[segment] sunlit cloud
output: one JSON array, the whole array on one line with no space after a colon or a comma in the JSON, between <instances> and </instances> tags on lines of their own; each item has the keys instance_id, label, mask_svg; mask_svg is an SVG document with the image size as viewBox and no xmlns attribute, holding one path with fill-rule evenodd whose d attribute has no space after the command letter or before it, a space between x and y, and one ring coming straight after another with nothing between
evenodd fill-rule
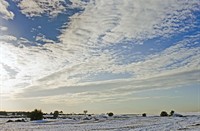
<instances>
[{"instance_id":1,"label":"sunlit cloud","mask_svg":"<svg viewBox=\"0 0 200 131\"><path fill-rule=\"evenodd\" d=\"M66 3L68 2L64 0L19 0L18 2L17 0L18 5L20 8L22 13L28 17L43 16L41 15L46 14L52 17L54 17L66 10L67 6L68 8L68 3L70 6L71 2Z\"/></svg>"},{"instance_id":2,"label":"sunlit cloud","mask_svg":"<svg viewBox=\"0 0 200 131\"><path fill-rule=\"evenodd\" d=\"M157 90L164 89L175 88L200 82L199 77L200 70L191 71L174 74L156 77L146 79L138 80L133 79L119 80L104 81L98 82L92 82L81 84L74 86L67 86L59 87L55 89L43 89L35 87L36 88L30 87L18 93L20 93L15 97L20 99L25 98L39 98L43 101L52 103L60 101L59 102L63 103L69 100L69 102L72 98L74 100L69 103L77 104L87 102L102 102L109 99L109 101L117 101L115 100L125 101L131 97L134 93L136 93L147 90ZM55 99L52 102L51 99Z\"/></svg>"},{"instance_id":3,"label":"sunlit cloud","mask_svg":"<svg viewBox=\"0 0 200 131\"><path fill-rule=\"evenodd\" d=\"M0 26L0 31L7 31L8 28L4 26Z\"/></svg>"},{"instance_id":4,"label":"sunlit cloud","mask_svg":"<svg viewBox=\"0 0 200 131\"><path fill-rule=\"evenodd\" d=\"M14 13L13 12L8 10L9 3L8 2L4 0L0 0L0 10L1 8L0 13L0 17L4 18L5 19L13 19L14 17Z\"/></svg>"},{"instance_id":5,"label":"sunlit cloud","mask_svg":"<svg viewBox=\"0 0 200 131\"><path fill-rule=\"evenodd\" d=\"M9 35L3 35L1 36L0 37L0 41L8 42L13 41L17 41L17 38L15 36Z\"/></svg>"}]
</instances>

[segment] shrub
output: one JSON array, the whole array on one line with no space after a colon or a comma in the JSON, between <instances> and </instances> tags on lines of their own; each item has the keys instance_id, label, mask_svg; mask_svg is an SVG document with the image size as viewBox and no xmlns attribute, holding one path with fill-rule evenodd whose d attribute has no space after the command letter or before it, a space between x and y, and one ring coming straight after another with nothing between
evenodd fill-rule
<instances>
[{"instance_id":1,"label":"shrub","mask_svg":"<svg viewBox=\"0 0 200 131\"><path fill-rule=\"evenodd\" d=\"M143 113L142 116L145 117L147 116L146 113Z\"/></svg>"},{"instance_id":2,"label":"shrub","mask_svg":"<svg viewBox=\"0 0 200 131\"><path fill-rule=\"evenodd\" d=\"M168 116L168 113L166 111L162 111L160 115L160 116L165 117L163 116Z\"/></svg>"},{"instance_id":3,"label":"shrub","mask_svg":"<svg viewBox=\"0 0 200 131\"><path fill-rule=\"evenodd\" d=\"M5 111L0 111L0 115L2 115L7 116L7 112Z\"/></svg>"},{"instance_id":4,"label":"shrub","mask_svg":"<svg viewBox=\"0 0 200 131\"><path fill-rule=\"evenodd\" d=\"M173 110L170 112L170 116L173 116L175 112Z\"/></svg>"},{"instance_id":5,"label":"shrub","mask_svg":"<svg viewBox=\"0 0 200 131\"><path fill-rule=\"evenodd\" d=\"M31 121L34 120L42 120L43 118L43 114L41 110L38 110L36 109L30 113L30 117Z\"/></svg>"},{"instance_id":6,"label":"shrub","mask_svg":"<svg viewBox=\"0 0 200 131\"><path fill-rule=\"evenodd\" d=\"M53 116L54 119L58 118L59 112L60 111L54 111Z\"/></svg>"},{"instance_id":7,"label":"shrub","mask_svg":"<svg viewBox=\"0 0 200 131\"><path fill-rule=\"evenodd\" d=\"M110 112L106 114L110 117L114 115L112 112Z\"/></svg>"}]
</instances>

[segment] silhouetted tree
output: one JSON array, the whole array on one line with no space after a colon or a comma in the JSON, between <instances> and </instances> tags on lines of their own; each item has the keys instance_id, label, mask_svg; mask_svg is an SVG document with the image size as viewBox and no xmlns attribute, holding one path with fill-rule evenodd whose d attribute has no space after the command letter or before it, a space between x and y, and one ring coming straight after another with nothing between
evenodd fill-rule
<instances>
[{"instance_id":1,"label":"silhouetted tree","mask_svg":"<svg viewBox=\"0 0 200 131\"><path fill-rule=\"evenodd\" d=\"M114 115L112 112L110 112L106 114L110 117Z\"/></svg>"},{"instance_id":2,"label":"silhouetted tree","mask_svg":"<svg viewBox=\"0 0 200 131\"><path fill-rule=\"evenodd\" d=\"M33 120L42 120L43 118L43 114L41 110L38 110L36 109L30 113L31 122Z\"/></svg>"},{"instance_id":3,"label":"silhouetted tree","mask_svg":"<svg viewBox=\"0 0 200 131\"><path fill-rule=\"evenodd\" d=\"M173 116L175 112L173 110L170 112L170 116Z\"/></svg>"},{"instance_id":4,"label":"silhouetted tree","mask_svg":"<svg viewBox=\"0 0 200 131\"><path fill-rule=\"evenodd\" d=\"M160 116L164 116L162 117L167 116L168 116L168 113L166 111L162 111L160 115Z\"/></svg>"},{"instance_id":5,"label":"silhouetted tree","mask_svg":"<svg viewBox=\"0 0 200 131\"><path fill-rule=\"evenodd\" d=\"M143 113L142 116L145 117L146 117L146 113Z\"/></svg>"},{"instance_id":6,"label":"silhouetted tree","mask_svg":"<svg viewBox=\"0 0 200 131\"><path fill-rule=\"evenodd\" d=\"M88 111L86 110L83 111L83 112L85 115L85 117Z\"/></svg>"},{"instance_id":7,"label":"silhouetted tree","mask_svg":"<svg viewBox=\"0 0 200 131\"><path fill-rule=\"evenodd\" d=\"M0 115L2 115L7 116L7 112L5 111L0 111Z\"/></svg>"},{"instance_id":8,"label":"silhouetted tree","mask_svg":"<svg viewBox=\"0 0 200 131\"><path fill-rule=\"evenodd\" d=\"M59 112L60 111L54 111L53 116L54 119L58 118Z\"/></svg>"}]
</instances>

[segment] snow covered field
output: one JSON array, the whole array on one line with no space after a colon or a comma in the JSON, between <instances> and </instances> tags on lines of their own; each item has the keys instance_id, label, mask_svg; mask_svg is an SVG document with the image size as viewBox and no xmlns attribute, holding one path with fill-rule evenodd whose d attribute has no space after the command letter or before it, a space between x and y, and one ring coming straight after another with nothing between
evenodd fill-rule
<instances>
[{"instance_id":1,"label":"snow covered field","mask_svg":"<svg viewBox=\"0 0 200 131\"><path fill-rule=\"evenodd\" d=\"M137 116L130 116L120 115L113 117L108 117L101 115L96 116L98 115L90 117L86 120L84 116L76 116L66 119L51 119L38 121L20 122L13 122L7 123L5 122L9 119L1 118L0 119L0 130L5 131L98 131L132 131L162 131L189 130L200 131L200 115L190 115L183 117L169 117L149 116L145 117Z\"/></svg>"}]
</instances>

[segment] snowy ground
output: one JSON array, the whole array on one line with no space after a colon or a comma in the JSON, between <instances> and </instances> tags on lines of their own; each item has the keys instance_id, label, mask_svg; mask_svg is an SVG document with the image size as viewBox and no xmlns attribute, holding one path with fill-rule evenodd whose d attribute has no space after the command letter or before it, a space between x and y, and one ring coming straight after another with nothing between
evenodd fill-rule
<instances>
[{"instance_id":1,"label":"snowy ground","mask_svg":"<svg viewBox=\"0 0 200 131\"><path fill-rule=\"evenodd\" d=\"M184 117L169 117L149 116L145 117L137 116L122 116L108 117L100 115L101 116L92 116L90 120L84 120L83 121L84 117L76 116L69 119L58 119L54 120L52 119L39 121L19 122L13 122L7 123L5 122L9 119L1 118L0 119L0 130L5 131L98 131L132 131L163 131L188 130L200 131L200 115L191 115Z\"/></svg>"}]
</instances>

